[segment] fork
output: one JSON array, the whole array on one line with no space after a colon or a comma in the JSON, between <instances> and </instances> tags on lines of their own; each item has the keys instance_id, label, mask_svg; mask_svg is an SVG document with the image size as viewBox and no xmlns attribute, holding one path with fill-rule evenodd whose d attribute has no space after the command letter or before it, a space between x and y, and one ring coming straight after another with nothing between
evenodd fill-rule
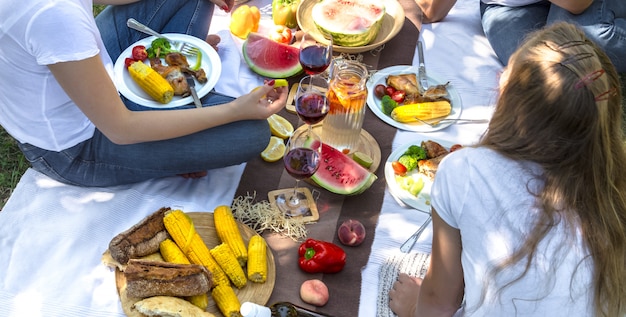
<instances>
[{"instance_id":1,"label":"fork","mask_svg":"<svg viewBox=\"0 0 626 317\"><path fill-rule=\"evenodd\" d=\"M431 127L434 127L440 124L449 122L462 123L488 123L489 121L490 120L484 119L464 119L460 118L456 119L442 119L437 121L431 122L419 119L420 118L415 117L416 120L423 124L425 124Z\"/></svg>"},{"instance_id":2,"label":"fork","mask_svg":"<svg viewBox=\"0 0 626 317\"><path fill-rule=\"evenodd\" d=\"M139 22L133 18L129 18L127 21L127 25L128 27L144 33L150 35L160 38L166 39L175 49L185 55L190 56L195 56L199 51L199 49L191 44L186 42L182 42L174 41L168 38L153 30L147 26Z\"/></svg>"},{"instance_id":3,"label":"fork","mask_svg":"<svg viewBox=\"0 0 626 317\"><path fill-rule=\"evenodd\" d=\"M419 227L417 231L413 234L402 244L400 248L401 252L406 253L407 253L412 249L414 245L428 225L431 221L432 217L430 213L426 221Z\"/></svg>"}]
</instances>

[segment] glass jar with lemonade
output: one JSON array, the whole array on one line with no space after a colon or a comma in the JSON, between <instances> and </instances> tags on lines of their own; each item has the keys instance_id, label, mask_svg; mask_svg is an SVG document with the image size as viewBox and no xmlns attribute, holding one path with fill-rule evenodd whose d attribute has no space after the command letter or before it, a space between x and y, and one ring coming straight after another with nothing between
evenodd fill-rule
<instances>
[{"instance_id":1,"label":"glass jar with lemonade","mask_svg":"<svg viewBox=\"0 0 626 317\"><path fill-rule=\"evenodd\" d=\"M333 63L330 73L330 81L327 96L330 105L330 109L326 117L323 122L322 131L322 141L347 154L353 152L357 151L360 140L361 131L365 115L367 95L366 80L367 82L368 72L365 66L359 62L343 59L336 59Z\"/></svg>"}]
</instances>

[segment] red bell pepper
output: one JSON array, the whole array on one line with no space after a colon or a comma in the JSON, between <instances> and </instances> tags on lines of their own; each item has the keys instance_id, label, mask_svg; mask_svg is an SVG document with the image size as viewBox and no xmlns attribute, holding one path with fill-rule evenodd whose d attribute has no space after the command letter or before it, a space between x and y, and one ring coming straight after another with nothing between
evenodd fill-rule
<instances>
[{"instance_id":1,"label":"red bell pepper","mask_svg":"<svg viewBox=\"0 0 626 317\"><path fill-rule=\"evenodd\" d=\"M298 251L299 253L299 265L302 270L308 273L336 273L342 270L346 262L346 253L342 248L332 243L309 238L301 244Z\"/></svg>"}]
</instances>

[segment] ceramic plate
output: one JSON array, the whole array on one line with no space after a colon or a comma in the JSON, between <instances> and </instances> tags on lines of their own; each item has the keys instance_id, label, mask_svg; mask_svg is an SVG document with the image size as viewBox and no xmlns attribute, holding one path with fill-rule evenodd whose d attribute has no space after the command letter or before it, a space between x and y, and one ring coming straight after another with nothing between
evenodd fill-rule
<instances>
[{"instance_id":1,"label":"ceramic plate","mask_svg":"<svg viewBox=\"0 0 626 317\"><path fill-rule=\"evenodd\" d=\"M388 75L395 75L418 72L418 68L414 66L392 66L376 72L370 78L367 83L368 93L367 103L372 112L382 120L390 125L403 130L418 132L431 132L443 129L454 123L452 122L443 123L433 127L419 123L401 123L394 120L389 116L382 112L381 108L380 101L374 94L374 87L379 84L385 84ZM446 117L456 119L461 116L462 108L462 102L460 96L451 82L447 88L452 108L450 115ZM430 85L445 84L449 80L444 80L430 75L427 75Z\"/></svg>"},{"instance_id":2,"label":"ceramic plate","mask_svg":"<svg viewBox=\"0 0 626 317\"><path fill-rule=\"evenodd\" d=\"M120 93L131 101L144 106L163 109L181 106L193 103L193 100L191 96L183 98L179 96L174 96L173 100L166 104L159 103L151 98L130 76L125 66L125 59L131 56L132 48L137 45L142 45L149 47L155 37L150 36L135 43L123 51L115 63L114 69L115 83ZM202 84L196 83L196 90L200 98L208 94L215 86L221 74L221 62L218 54L206 41L186 34L163 34L168 38L173 41L187 42L201 49L202 53L202 62L201 66L204 70L208 79L206 83ZM196 64L196 56L186 56L190 65ZM149 63L147 60L143 62Z\"/></svg>"},{"instance_id":3,"label":"ceramic plate","mask_svg":"<svg viewBox=\"0 0 626 317\"><path fill-rule=\"evenodd\" d=\"M430 212L431 207L430 200L430 193L432 182L428 177L419 173L415 170L408 172L406 176L414 178L416 180L420 178L424 181L424 186L417 196L413 195L402 188L400 186L396 181L396 176L393 170L392 163L400 158L411 145L421 145L422 141L432 140L440 144L449 150L454 143L446 141L431 139L416 139L416 140L403 145L392 152L385 163L384 170L387 186L392 196L411 207L424 212Z\"/></svg>"},{"instance_id":4,"label":"ceramic plate","mask_svg":"<svg viewBox=\"0 0 626 317\"><path fill-rule=\"evenodd\" d=\"M378 47L387 42L397 35L405 22L405 13L402 7L397 0L383 0L382 2L385 6L385 13L380 30L373 42L367 45L356 47L350 47L333 45L333 50L337 52L352 53L358 53L368 51ZM316 40L321 43L326 43L328 42L320 32L311 17L313 5L320 0L302 0L297 10L297 19L299 27L302 31L311 33Z\"/></svg>"}]
</instances>

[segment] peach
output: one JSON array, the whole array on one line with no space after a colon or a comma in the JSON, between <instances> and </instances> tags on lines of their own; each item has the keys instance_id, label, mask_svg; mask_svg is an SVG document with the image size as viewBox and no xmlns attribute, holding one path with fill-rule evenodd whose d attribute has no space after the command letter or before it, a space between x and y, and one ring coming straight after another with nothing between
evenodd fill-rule
<instances>
[{"instance_id":1,"label":"peach","mask_svg":"<svg viewBox=\"0 0 626 317\"><path fill-rule=\"evenodd\" d=\"M300 289L300 296L302 300L306 303L316 306L324 306L328 302L329 296L329 292L327 287L321 280L315 279L311 279L303 282Z\"/></svg>"},{"instance_id":2,"label":"peach","mask_svg":"<svg viewBox=\"0 0 626 317\"><path fill-rule=\"evenodd\" d=\"M347 246L357 246L361 244L365 238L366 232L365 228L362 223L357 220L350 219L343 222L340 226L338 230L338 237L341 243Z\"/></svg>"}]
</instances>

